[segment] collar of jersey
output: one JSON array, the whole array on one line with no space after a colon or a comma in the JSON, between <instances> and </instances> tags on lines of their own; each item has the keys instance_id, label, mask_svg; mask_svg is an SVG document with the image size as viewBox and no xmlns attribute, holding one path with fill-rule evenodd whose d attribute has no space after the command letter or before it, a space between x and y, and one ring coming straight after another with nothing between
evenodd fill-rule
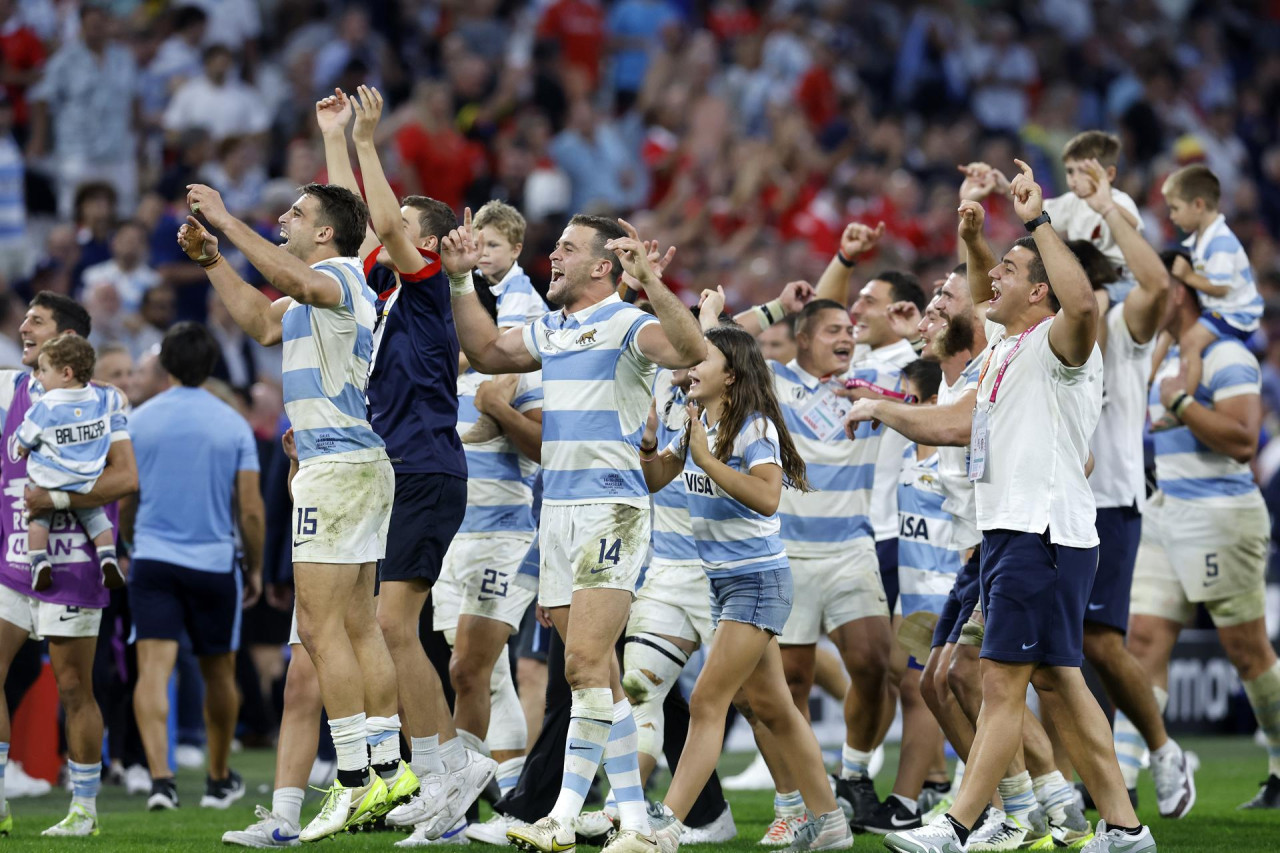
<instances>
[{"instance_id":1,"label":"collar of jersey","mask_svg":"<svg viewBox=\"0 0 1280 853\"><path fill-rule=\"evenodd\" d=\"M575 328L590 321L591 317L599 310L615 303L620 303L622 299L614 292L607 298L571 314L566 314L563 309L558 313L562 321L560 328Z\"/></svg>"},{"instance_id":2,"label":"collar of jersey","mask_svg":"<svg viewBox=\"0 0 1280 853\"><path fill-rule=\"evenodd\" d=\"M799 364L797 359L794 359L786 366L798 376L804 386L810 390L814 390L826 381L836 378L836 374L832 374L826 377L817 377L804 370Z\"/></svg>"},{"instance_id":3,"label":"collar of jersey","mask_svg":"<svg viewBox=\"0 0 1280 853\"><path fill-rule=\"evenodd\" d=\"M1202 240L1205 245L1212 240L1216 233L1225 223L1225 214L1220 213L1205 231ZM1182 241L1182 245L1194 251L1197 245L1197 235L1193 232L1187 238Z\"/></svg>"}]
</instances>

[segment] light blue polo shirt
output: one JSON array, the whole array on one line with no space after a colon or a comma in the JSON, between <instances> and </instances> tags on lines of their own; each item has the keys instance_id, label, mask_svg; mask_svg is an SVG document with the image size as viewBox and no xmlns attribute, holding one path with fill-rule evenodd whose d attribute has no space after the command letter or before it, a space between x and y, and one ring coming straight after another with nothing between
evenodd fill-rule
<instances>
[{"instance_id":1,"label":"light blue polo shirt","mask_svg":"<svg viewBox=\"0 0 1280 853\"><path fill-rule=\"evenodd\" d=\"M235 553L232 505L237 472L259 470L256 442L248 423L237 411L201 388L175 387L153 398L131 414L130 425L139 478L139 504L134 529L133 558L161 561L200 571L231 572Z\"/></svg>"}]
</instances>

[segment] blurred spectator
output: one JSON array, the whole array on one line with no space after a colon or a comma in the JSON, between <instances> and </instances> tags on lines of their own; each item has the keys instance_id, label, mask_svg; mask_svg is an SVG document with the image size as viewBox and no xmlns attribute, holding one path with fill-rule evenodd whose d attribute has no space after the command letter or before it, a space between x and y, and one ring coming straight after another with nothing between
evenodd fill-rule
<instances>
[{"instance_id":1,"label":"blurred spectator","mask_svg":"<svg viewBox=\"0 0 1280 853\"><path fill-rule=\"evenodd\" d=\"M173 288L165 284L161 283L146 291L143 296L136 321L132 324L132 336L130 348L136 359L156 348L164 338L164 334L173 324L176 318L176 298Z\"/></svg>"},{"instance_id":2,"label":"blurred spectator","mask_svg":"<svg viewBox=\"0 0 1280 853\"><path fill-rule=\"evenodd\" d=\"M604 13L598 0L555 0L546 9L538 25L537 37L554 42L564 60L567 75L578 79L570 84L576 88L584 86L587 91L594 90L599 82L603 45L606 37Z\"/></svg>"},{"instance_id":3,"label":"blurred spectator","mask_svg":"<svg viewBox=\"0 0 1280 853\"><path fill-rule=\"evenodd\" d=\"M1016 23L1002 12L987 16L978 32L979 36L970 43L965 52L966 67L973 86L972 108L974 116L983 127L992 130L1018 131L1028 117L1030 91L1039 81L1037 62L1031 49L1020 41Z\"/></svg>"},{"instance_id":4,"label":"blurred spectator","mask_svg":"<svg viewBox=\"0 0 1280 853\"><path fill-rule=\"evenodd\" d=\"M134 372L133 358L127 348L119 344L108 344L97 348L93 378L95 382L112 385L124 392L131 405L137 405L134 401L135 393L133 386Z\"/></svg>"},{"instance_id":5,"label":"blurred spectator","mask_svg":"<svg viewBox=\"0 0 1280 853\"><path fill-rule=\"evenodd\" d=\"M86 268L83 274L84 289L83 298L88 302L99 288L112 288L116 292L122 311L129 314L138 312L145 293L160 281L158 273L147 264L147 228L140 222L131 220L120 225L111 239L111 255L110 259Z\"/></svg>"},{"instance_id":6,"label":"blurred spectator","mask_svg":"<svg viewBox=\"0 0 1280 853\"><path fill-rule=\"evenodd\" d=\"M251 72L256 68L258 57L258 43L262 33L262 5L256 0L179 0L178 7L195 6L204 11L208 21L204 38L204 45L219 44L242 53L247 67Z\"/></svg>"},{"instance_id":7,"label":"blurred spectator","mask_svg":"<svg viewBox=\"0 0 1280 853\"><path fill-rule=\"evenodd\" d=\"M612 83L617 97L616 106L619 111L626 111L634 101L644 82L650 61L650 54L658 48L664 33L669 27L678 27L680 20L679 12L666 0L619 0L610 11L607 21L609 44L612 54Z\"/></svg>"},{"instance_id":8,"label":"blurred spectator","mask_svg":"<svg viewBox=\"0 0 1280 853\"><path fill-rule=\"evenodd\" d=\"M406 168L407 192L427 194L460 211L466 191L473 178L475 157L466 140L453 125L453 116L448 86L423 80L415 86L412 99L391 117L384 132L393 133L395 147Z\"/></svg>"},{"instance_id":9,"label":"blurred spectator","mask_svg":"<svg viewBox=\"0 0 1280 853\"><path fill-rule=\"evenodd\" d=\"M75 237L80 252L73 273L72 287L77 295L83 288L83 272L89 267L110 259L111 254L110 239L116 218L115 213L117 198L116 191L109 182L92 182L81 185L77 190L73 202L73 216L76 228Z\"/></svg>"},{"instance_id":10,"label":"blurred spectator","mask_svg":"<svg viewBox=\"0 0 1280 853\"><path fill-rule=\"evenodd\" d=\"M78 187L87 181L108 181L115 189L117 210L122 214L131 213L138 197L138 169L135 139L137 72L130 48L110 35L113 24L106 9L86 3L80 10L80 39L66 43L51 57L40 80L29 90L33 123L28 155L39 158L51 152L58 183L58 208L63 217L70 214Z\"/></svg>"},{"instance_id":11,"label":"blurred spectator","mask_svg":"<svg viewBox=\"0 0 1280 853\"><path fill-rule=\"evenodd\" d=\"M259 161L260 147L253 138L242 136L224 138L219 146L218 158L200 169L200 180L218 190L221 194L228 210L238 217L245 218L261 203L267 183L267 172Z\"/></svg>"},{"instance_id":12,"label":"blurred spectator","mask_svg":"<svg viewBox=\"0 0 1280 853\"><path fill-rule=\"evenodd\" d=\"M159 360L159 348L158 343L148 352L136 359L137 366L134 372L133 395L129 401L136 408L167 389L169 385L169 377Z\"/></svg>"},{"instance_id":13,"label":"blurred spectator","mask_svg":"<svg viewBox=\"0 0 1280 853\"><path fill-rule=\"evenodd\" d=\"M639 132L638 117L631 116L615 121L596 113L590 102L584 98L571 104L567 126L551 143L550 152L559 166L569 177L571 184L570 209L574 211L595 212L622 212L643 204L648 194L648 179L639 159Z\"/></svg>"},{"instance_id":14,"label":"blurred spectator","mask_svg":"<svg viewBox=\"0 0 1280 853\"><path fill-rule=\"evenodd\" d=\"M207 29L208 18L203 10L195 6L181 6L174 11L172 17L172 32L159 46L154 56L141 73L140 87L144 113L155 122L161 121L166 104L182 84L200 74L202 70L202 45Z\"/></svg>"},{"instance_id":15,"label":"blurred spectator","mask_svg":"<svg viewBox=\"0 0 1280 853\"><path fill-rule=\"evenodd\" d=\"M0 85L13 107L12 124L25 139L29 120L29 114L26 94L28 89L36 82L47 55L44 45L35 30L23 21L17 12L15 0L0 0Z\"/></svg>"},{"instance_id":16,"label":"blurred spectator","mask_svg":"<svg viewBox=\"0 0 1280 853\"><path fill-rule=\"evenodd\" d=\"M26 172L23 156L12 132L15 111L12 103L0 90L0 278L6 282L14 281L26 272L28 255L26 218L25 181Z\"/></svg>"},{"instance_id":17,"label":"blurred spectator","mask_svg":"<svg viewBox=\"0 0 1280 853\"><path fill-rule=\"evenodd\" d=\"M19 330L24 318L26 307L19 298L11 294L4 294L0 299L0 368L22 369L22 348L19 341Z\"/></svg>"},{"instance_id":18,"label":"blurred spectator","mask_svg":"<svg viewBox=\"0 0 1280 853\"><path fill-rule=\"evenodd\" d=\"M163 124L165 131L173 138L183 131L195 128L205 129L216 142L231 136L260 134L270 126L272 118L267 112L257 91L243 82L235 71L235 56L229 48L216 44L204 49L202 73L185 82L178 88L164 113Z\"/></svg>"},{"instance_id":19,"label":"blurred spectator","mask_svg":"<svg viewBox=\"0 0 1280 853\"><path fill-rule=\"evenodd\" d=\"M387 77L398 78L394 55L381 35L371 29L368 12L359 5L352 4L343 11L336 28L336 37L330 37L314 56L312 86L316 95L329 94L343 72L353 60L362 60L367 70L361 82L383 89Z\"/></svg>"}]
</instances>

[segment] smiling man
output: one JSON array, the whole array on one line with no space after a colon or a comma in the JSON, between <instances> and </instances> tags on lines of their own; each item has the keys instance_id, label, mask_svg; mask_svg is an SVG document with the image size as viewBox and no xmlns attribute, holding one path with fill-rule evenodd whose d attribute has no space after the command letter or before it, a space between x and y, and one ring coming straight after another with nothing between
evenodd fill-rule
<instances>
[{"instance_id":1,"label":"smiling man","mask_svg":"<svg viewBox=\"0 0 1280 853\"><path fill-rule=\"evenodd\" d=\"M369 821L387 800L386 778L394 778L400 761L396 689L393 664L375 615L373 594L377 561L385 556L395 477L382 440L371 428L366 414L365 391L374 341L375 299L356 254L364 237L369 212L362 199L340 186L307 184L294 204L279 219L283 246L273 245L228 213L217 191L199 184L188 187L188 206L225 235L284 297L273 302L241 278L219 255L218 242L193 215L179 230L178 242L189 257L199 263L237 324L261 345L284 344L284 402L297 444L300 471L293 482L293 557L299 637L315 664L337 754L337 779L329 789L319 815L300 832L302 841L312 841Z\"/></svg>"}]
</instances>

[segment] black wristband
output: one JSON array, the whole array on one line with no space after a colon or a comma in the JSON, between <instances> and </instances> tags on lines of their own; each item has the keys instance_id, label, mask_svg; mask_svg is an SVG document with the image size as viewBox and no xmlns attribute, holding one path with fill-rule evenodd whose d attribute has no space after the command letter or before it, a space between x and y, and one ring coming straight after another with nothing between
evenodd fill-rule
<instances>
[{"instance_id":1,"label":"black wristband","mask_svg":"<svg viewBox=\"0 0 1280 853\"><path fill-rule=\"evenodd\" d=\"M1035 231L1040 225L1050 223L1051 219L1049 214L1047 211L1043 211L1040 215L1033 219L1024 223L1026 230L1030 233Z\"/></svg>"},{"instance_id":2,"label":"black wristband","mask_svg":"<svg viewBox=\"0 0 1280 853\"><path fill-rule=\"evenodd\" d=\"M856 264L856 259L850 259L843 255L842 251L838 250L836 256L839 262L846 268L853 268Z\"/></svg>"}]
</instances>

